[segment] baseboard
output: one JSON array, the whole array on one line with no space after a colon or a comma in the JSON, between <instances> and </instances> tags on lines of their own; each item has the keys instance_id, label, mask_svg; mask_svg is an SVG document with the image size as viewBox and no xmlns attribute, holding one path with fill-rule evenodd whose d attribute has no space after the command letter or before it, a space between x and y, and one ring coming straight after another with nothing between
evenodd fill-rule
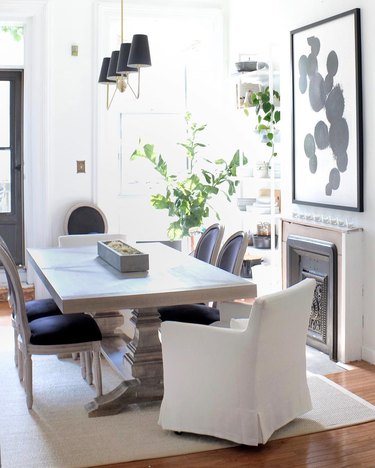
<instances>
[{"instance_id":1,"label":"baseboard","mask_svg":"<svg viewBox=\"0 0 375 468\"><path fill-rule=\"evenodd\" d=\"M366 347L363 346L362 349L362 360L363 360L371 364L375 365L375 349L373 349Z\"/></svg>"},{"instance_id":2,"label":"baseboard","mask_svg":"<svg viewBox=\"0 0 375 468\"><path fill-rule=\"evenodd\" d=\"M25 269L19 266L18 272L24 293L25 302L26 301L35 299L35 289L33 284L27 282L27 273ZM0 302L6 302L8 299L8 295L7 280L4 269L0 266Z\"/></svg>"},{"instance_id":3,"label":"baseboard","mask_svg":"<svg viewBox=\"0 0 375 468\"><path fill-rule=\"evenodd\" d=\"M23 285L23 289L24 297L25 301L32 300L35 298L35 289L33 285ZM8 291L7 287L3 286L0 286L0 302L6 302L8 299Z\"/></svg>"}]
</instances>

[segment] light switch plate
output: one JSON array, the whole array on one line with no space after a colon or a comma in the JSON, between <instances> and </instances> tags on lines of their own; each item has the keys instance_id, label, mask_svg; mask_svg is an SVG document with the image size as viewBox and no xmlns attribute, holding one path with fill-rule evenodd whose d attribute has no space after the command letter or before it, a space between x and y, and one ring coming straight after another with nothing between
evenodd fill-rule
<instances>
[{"instance_id":1,"label":"light switch plate","mask_svg":"<svg viewBox=\"0 0 375 468\"><path fill-rule=\"evenodd\" d=\"M77 165L77 173L83 173L87 172L85 170L85 160L78 161L78 160L76 161Z\"/></svg>"}]
</instances>

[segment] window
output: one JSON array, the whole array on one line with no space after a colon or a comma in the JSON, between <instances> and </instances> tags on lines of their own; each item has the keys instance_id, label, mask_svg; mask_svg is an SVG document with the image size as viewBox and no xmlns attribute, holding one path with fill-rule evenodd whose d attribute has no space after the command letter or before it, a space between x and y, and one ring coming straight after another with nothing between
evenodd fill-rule
<instances>
[{"instance_id":1,"label":"window","mask_svg":"<svg viewBox=\"0 0 375 468\"><path fill-rule=\"evenodd\" d=\"M222 68L221 26L220 17L215 9L211 11L197 9L181 12L177 10L166 15L150 18L133 18L128 26L131 31L148 32L152 62L152 67L141 72L141 97L140 101L127 100L126 110L120 114L120 137L121 179L120 194L128 196L155 193L162 182L147 160L130 161L130 156L140 142L154 144L156 151L162 155L173 173L183 173L187 166L184 150L178 143L185 141L185 113L188 109L196 121L204 123L212 109L211 119L215 119L215 99L220 100L220 92Z\"/></svg>"},{"instance_id":2,"label":"window","mask_svg":"<svg viewBox=\"0 0 375 468\"><path fill-rule=\"evenodd\" d=\"M2 23L0 25L0 68L8 68L12 67L23 68L24 64L24 29L23 25L11 23Z\"/></svg>"},{"instance_id":3,"label":"window","mask_svg":"<svg viewBox=\"0 0 375 468\"><path fill-rule=\"evenodd\" d=\"M0 213L11 213L11 143L10 139L11 131L10 126L11 122L10 105L10 95L11 97L10 81L0 81L0 120L1 124L0 129ZM23 25L11 23L0 23L0 68L8 69L13 67L22 68L24 63L24 30Z\"/></svg>"}]
</instances>

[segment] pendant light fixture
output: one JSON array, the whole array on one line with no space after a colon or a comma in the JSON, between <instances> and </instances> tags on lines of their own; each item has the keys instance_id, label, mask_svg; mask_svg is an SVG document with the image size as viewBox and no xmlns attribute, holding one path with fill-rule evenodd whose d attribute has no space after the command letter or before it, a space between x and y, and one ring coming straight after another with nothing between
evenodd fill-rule
<instances>
[{"instance_id":1,"label":"pendant light fixture","mask_svg":"<svg viewBox=\"0 0 375 468\"><path fill-rule=\"evenodd\" d=\"M103 58L102 65L98 82L107 86L107 102L106 106L108 111L112 103L117 90L122 93L129 87L137 100L140 95L140 68L151 66L151 60L147 35L141 34L134 35L131 43L124 43L124 13L123 0L121 0L121 44L120 49L112 52L111 57L107 57ZM137 73L137 92L130 86L129 77L130 73ZM111 97L110 95L110 85L116 85Z\"/></svg>"}]
</instances>

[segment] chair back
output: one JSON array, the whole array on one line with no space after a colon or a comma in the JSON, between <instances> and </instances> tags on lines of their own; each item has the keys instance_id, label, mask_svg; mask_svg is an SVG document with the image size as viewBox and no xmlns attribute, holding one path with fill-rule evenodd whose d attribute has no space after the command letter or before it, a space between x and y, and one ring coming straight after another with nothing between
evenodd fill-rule
<instances>
[{"instance_id":1,"label":"chair back","mask_svg":"<svg viewBox=\"0 0 375 468\"><path fill-rule=\"evenodd\" d=\"M10 251L6 243L2 237L1 235L0 238L0 244L5 250L7 252L10 257L11 255Z\"/></svg>"},{"instance_id":2,"label":"chair back","mask_svg":"<svg viewBox=\"0 0 375 468\"><path fill-rule=\"evenodd\" d=\"M194 252L194 257L200 260L214 265L216 263L220 247L224 232L224 226L217 223L210 226L204 231L199 239Z\"/></svg>"},{"instance_id":3,"label":"chair back","mask_svg":"<svg viewBox=\"0 0 375 468\"><path fill-rule=\"evenodd\" d=\"M306 373L306 359L305 348L307 336L308 325L316 282L314 279L308 278L284 290L260 297L255 300L251 310L246 331L249 335L248 342L257 347L256 372L256 380L260 387L269 385L269 382L275 381L278 374L289 375L293 378L298 375L302 378ZM258 390L262 395L262 387Z\"/></svg>"},{"instance_id":4,"label":"chair back","mask_svg":"<svg viewBox=\"0 0 375 468\"><path fill-rule=\"evenodd\" d=\"M98 241L119 240L126 241L126 235L122 234L112 234L105 233L101 234L86 234L68 235L58 236L58 247L74 247L95 245Z\"/></svg>"},{"instance_id":5,"label":"chair back","mask_svg":"<svg viewBox=\"0 0 375 468\"><path fill-rule=\"evenodd\" d=\"M217 261L216 266L220 268L236 275L240 274L244 256L248 245L248 238L247 234L243 231L238 231L228 238L222 247L219 253Z\"/></svg>"},{"instance_id":6,"label":"chair back","mask_svg":"<svg viewBox=\"0 0 375 468\"><path fill-rule=\"evenodd\" d=\"M7 248L3 240L0 244L0 259L5 271L9 289L11 296L12 307L19 332L20 330L21 339L28 344L31 335L27 318L22 287L16 265Z\"/></svg>"},{"instance_id":7,"label":"chair back","mask_svg":"<svg viewBox=\"0 0 375 468\"><path fill-rule=\"evenodd\" d=\"M64 230L65 234L79 234L102 233L106 233L108 229L108 226L106 217L102 210L94 204L86 203L79 203L70 208L65 217Z\"/></svg>"},{"instance_id":8,"label":"chair back","mask_svg":"<svg viewBox=\"0 0 375 468\"><path fill-rule=\"evenodd\" d=\"M5 275L7 280L8 286L8 302L11 308L14 309L14 293L13 291L11 282L6 269L4 267ZM16 269L17 269L16 265L8 247L6 243L2 237L0 235L0 245L5 251L8 255L12 261ZM1 260L0 263L2 264Z\"/></svg>"}]
</instances>

